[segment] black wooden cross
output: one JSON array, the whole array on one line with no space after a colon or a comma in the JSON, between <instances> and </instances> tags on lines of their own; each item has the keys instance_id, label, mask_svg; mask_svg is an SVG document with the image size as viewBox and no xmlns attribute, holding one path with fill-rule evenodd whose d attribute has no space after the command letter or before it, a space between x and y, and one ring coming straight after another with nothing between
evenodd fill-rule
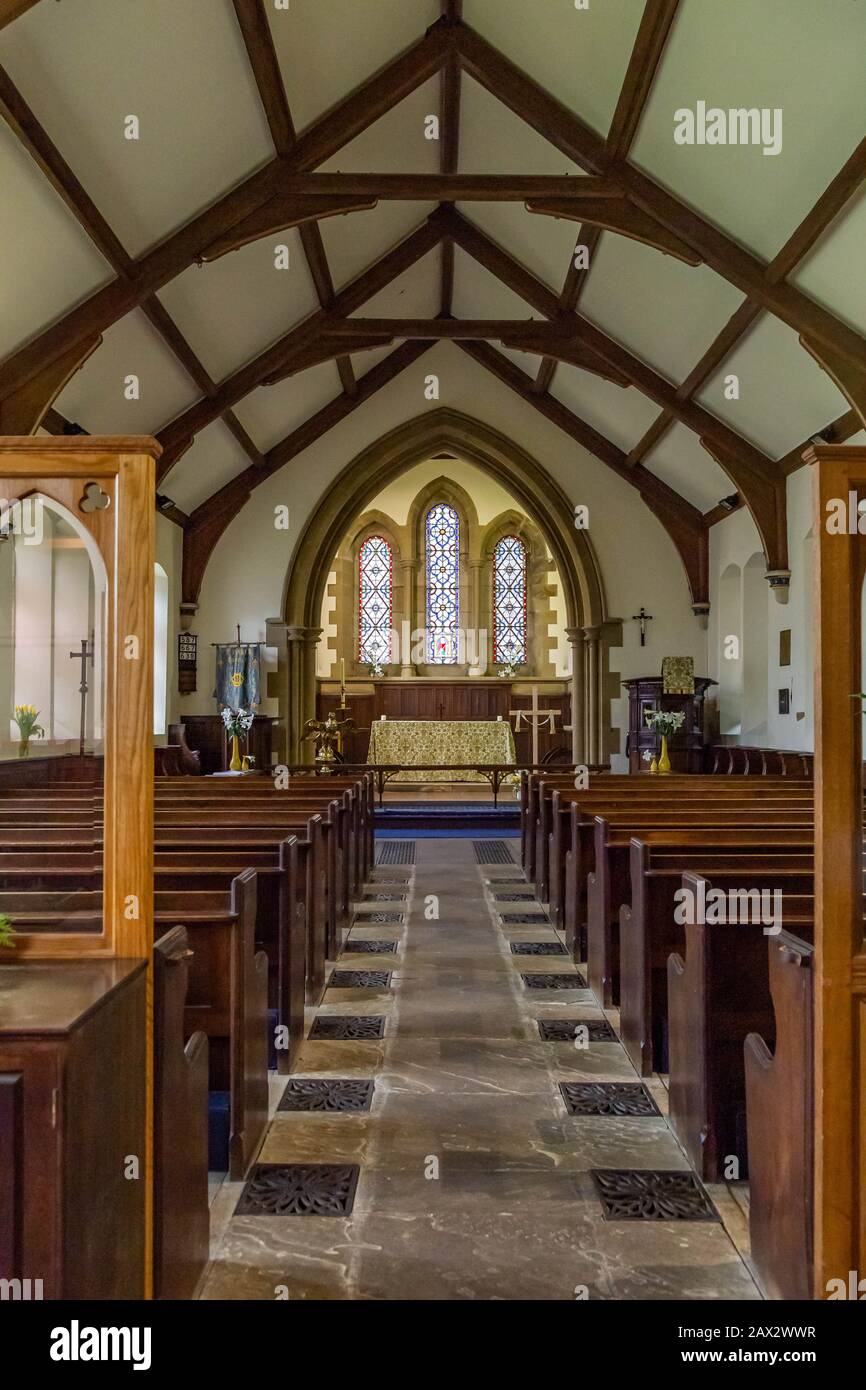
<instances>
[{"instance_id":1,"label":"black wooden cross","mask_svg":"<svg viewBox=\"0 0 866 1390\"><path fill-rule=\"evenodd\" d=\"M93 666L94 655L92 637L89 639L81 639L80 651L70 652L69 659L81 661L81 681L79 686L80 698L80 727L79 750L80 755L84 756L85 746L86 714L87 697L89 690L86 673L88 659Z\"/></svg>"}]
</instances>

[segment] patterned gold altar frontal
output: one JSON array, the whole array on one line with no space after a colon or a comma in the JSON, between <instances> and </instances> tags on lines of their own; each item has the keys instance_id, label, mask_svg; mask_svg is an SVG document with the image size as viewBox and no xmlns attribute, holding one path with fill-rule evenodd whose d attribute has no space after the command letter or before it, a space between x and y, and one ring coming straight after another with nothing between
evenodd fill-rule
<instances>
[{"instance_id":1,"label":"patterned gold altar frontal","mask_svg":"<svg viewBox=\"0 0 866 1390\"><path fill-rule=\"evenodd\" d=\"M662 662L663 694L682 694L689 695L694 694L694 660L690 657L665 657Z\"/></svg>"},{"instance_id":2,"label":"patterned gold altar frontal","mask_svg":"<svg viewBox=\"0 0 866 1390\"><path fill-rule=\"evenodd\" d=\"M514 740L510 725L504 721L463 721L457 722L384 720L373 722L367 762L374 765L401 764L408 767L427 764L513 764L516 760ZM395 781L440 781L476 781L481 779L475 771L454 772L430 770L416 776L409 771L396 774Z\"/></svg>"}]
</instances>

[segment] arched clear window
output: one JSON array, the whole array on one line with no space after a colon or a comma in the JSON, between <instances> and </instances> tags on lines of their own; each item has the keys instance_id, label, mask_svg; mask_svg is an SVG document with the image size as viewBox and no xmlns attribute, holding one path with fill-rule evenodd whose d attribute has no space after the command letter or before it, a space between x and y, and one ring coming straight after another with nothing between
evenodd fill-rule
<instances>
[{"instance_id":1,"label":"arched clear window","mask_svg":"<svg viewBox=\"0 0 866 1390\"><path fill-rule=\"evenodd\" d=\"M456 511L448 504L442 503L432 507L426 516L426 596L427 659L430 664L456 664L458 657L459 595L459 519Z\"/></svg>"},{"instance_id":2,"label":"arched clear window","mask_svg":"<svg viewBox=\"0 0 866 1390\"><path fill-rule=\"evenodd\" d=\"M493 569L493 661L499 663L524 663L527 658L527 554L525 544L516 536L506 536L501 538L494 550Z\"/></svg>"},{"instance_id":3,"label":"arched clear window","mask_svg":"<svg viewBox=\"0 0 866 1390\"><path fill-rule=\"evenodd\" d=\"M362 544L359 555L359 661L363 663L388 663L391 659L392 599L393 589L392 558L391 546L385 538L379 535L370 537Z\"/></svg>"}]
</instances>

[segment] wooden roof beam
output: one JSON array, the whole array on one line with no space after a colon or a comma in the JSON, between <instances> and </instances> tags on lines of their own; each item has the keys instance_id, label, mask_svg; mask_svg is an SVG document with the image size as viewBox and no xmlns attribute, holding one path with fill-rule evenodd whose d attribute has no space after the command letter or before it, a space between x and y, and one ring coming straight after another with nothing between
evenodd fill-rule
<instances>
[{"instance_id":1,"label":"wooden roof beam","mask_svg":"<svg viewBox=\"0 0 866 1390\"><path fill-rule=\"evenodd\" d=\"M288 101L287 94L263 0L232 0L277 156L288 159L298 141ZM334 297L334 288L321 233L316 221L303 223L300 232L302 246L321 308L330 310ZM341 355L336 361L343 387L351 396L355 390L355 377L350 358Z\"/></svg>"},{"instance_id":2,"label":"wooden roof beam","mask_svg":"<svg viewBox=\"0 0 866 1390\"><path fill-rule=\"evenodd\" d=\"M591 174L613 177L632 203L646 212L695 252L703 262L797 332L862 370L866 370L866 339L787 281L773 282L767 278L767 265L627 160L612 160L605 141L562 103L556 99L466 24L454 30L464 69L558 149Z\"/></svg>"},{"instance_id":3,"label":"wooden roof beam","mask_svg":"<svg viewBox=\"0 0 866 1390\"><path fill-rule=\"evenodd\" d=\"M537 395L533 378L485 342L460 341L458 346L549 420L580 444L637 491L662 524L676 548L685 569L692 603L697 611L704 613L709 602L707 533L700 512L654 474L640 466L631 467L618 447L553 397Z\"/></svg>"},{"instance_id":4,"label":"wooden roof beam","mask_svg":"<svg viewBox=\"0 0 866 1390\"><path fill-rule=\"evenodd\" d=\"M416 341L404 344L358 379L355 398L349 397L345 392L330 402L267 452L260 467L248 469L206 500L192 513L184 535L182 592L184 602L196 604L208 561L218 540L238 511L249 498L253 489L323 436L402 372L419 360L432 344L428 342Z\"/></svg>"},{"instance_id":5,"label":"wooden roof beam","mask_svg":"<svg viewBox=\"0 0 866 1390\"><path fill-rule=\"evenodd\" d=\"M677 387L577 314L562 315L556 294L455 211L447 219L455 242L541 313L570 326L574 339L628 378L631 384L694 431L747 501L764 544L768 569L783 572L787 567L784 480L775 462L696 402L677 399Z\"/></svg>"},{"instance_id":6,"label":"wooden roof beam","mask_svg":"<svg viewBox=\"0 0 866 1390\"><path fill-rule=\"evenodd\" d=\"M224 410L230 408L269 378L277 379L277 373L291 371L292 353L304 366L303 355L315 349L322 326L332 317L320 309L274 344L219 383L214 397L205 396L158 432L164 451L158 463L158 481L162 480L190 445L196 435ZM335 295L333 308L336 314L349 315L436 246L441 235L435 214L402 242Z\"/></svg>"},{"instance_id":7,"label":"wooden roof beam","mask_svg":"<svg viewBox=\"0 0 866 1390\"><path fill-rule=\"evenodd\" d=\"M0 364L0 403L13 395L54 360L87 343L196 261L204 249L273 195L286 168L297 173L316 168L439 70L452 48L454 31L435 26L415 45L302 132L286 161L276 158L154 248L132 262L130 278L120 277L100 289Z\"/></svg>"},{"instance_id":8,"label":"wooden roof beam","mask_svg":"<svg viewBox=\"0 0 866 1390\"><path fill-rule=\"evenodd\" d=\"M37 4L40 0L0 0L0 30L11 23Z\"/></svg>"}]
</instances>

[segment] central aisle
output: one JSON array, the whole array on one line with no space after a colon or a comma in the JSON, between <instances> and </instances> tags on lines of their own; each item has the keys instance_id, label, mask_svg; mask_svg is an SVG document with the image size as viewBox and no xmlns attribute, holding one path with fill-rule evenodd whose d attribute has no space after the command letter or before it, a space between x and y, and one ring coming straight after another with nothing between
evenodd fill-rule
<instances>
[{"instance_id":1,"label":"central aisle","mask_svg":"<svg viewBox=\"0 0 866 1390\"><path fill-rule=\"evenodd\" d=\"M515 863L482 864L470 839L420 839L416 865L380 865L364 896L337 970L391 972L391 979L329 987L315 1016L328 1030L384 1031L383 1038L309 1038L288 1091L304 1109L276 1113L260 1157L261 1165L301 1165L255 1172L250 1184L224 1184L214 1208L214 1258L203 1297L217 1299L733 1299L759 1297L746 1265L691 1173L664 1119L665 1091L658 1079L642 1087L614 1034L604 1041L604 1015L577 975L574 989L549 987L578 974ZM724 1188L710 1195L740 1241L743 1213ZM558 1022L566 1040L542 1040L539 1021ZM569 1039L575 1019L590 1024L586 1048ZM650 1219L620 1219L635 1208L634 1192ZM546 975L545 988L527 987L521 976ZM486 843L508 856L518 840ZM570 1114L561 1085L569 1084L568 1099L584 1113ZM615 1212L606 1220L602 1196L614 1202ZM343 1087L309 1085L324 1081L352 1083Z\"/></svg>"}]
</instances>

